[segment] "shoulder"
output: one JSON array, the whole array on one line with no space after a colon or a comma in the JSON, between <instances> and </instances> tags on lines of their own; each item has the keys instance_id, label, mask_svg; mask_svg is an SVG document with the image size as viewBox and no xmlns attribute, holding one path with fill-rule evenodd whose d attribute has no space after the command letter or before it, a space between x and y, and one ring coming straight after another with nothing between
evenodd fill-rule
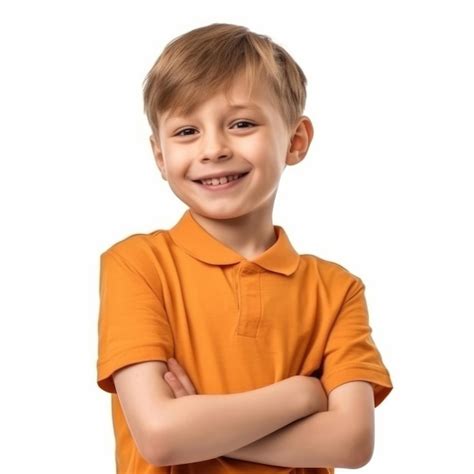
<instances>
[{"instance_id":1,"label":"shoulder","mask_svg":"<svg viewBox=\"0 0 474 474\"><path fill-rule=\"evenodd\" d=\"M336 289L341 290L344 292L352 288L357 289L364 286L362 279L356 274L341 263L326 259L314 254L302 254L301 257L305 264L310 274L313 275L317 283L321 283L325 287L329 289Z\"/></svg>"},{"instance_id":2,"label":"shoulder","mask_svg":"<svg viewBox=\"0 0 474 474\"><path fill-rule=\"evenodd\" d=\"M158 282L161 278L165 266L165 262L170 260L162 257L167 253L167 249L169 242L166 236L166 230L160 229L147 233L137 233L131 234L114 243L101 252L100 257L100 263L102 268L108 268L113 272L119 267L131 274L139 274L141 277L150 282L154 281Z\"/></svg>"},{"instance_id":3,"label":"shoulder","mask_svg":"<svg viewBox=\"0 0 474 474\"><path fill-rule=\"evenodd\" d=\"M166 243L165 235L167 231L164 229L158 229L147 233L137 233L131 234L113 243L103 250L101 255L112 254L125 260L138 261L151 256L160 250Z\"/></svg>"}]
</instances>

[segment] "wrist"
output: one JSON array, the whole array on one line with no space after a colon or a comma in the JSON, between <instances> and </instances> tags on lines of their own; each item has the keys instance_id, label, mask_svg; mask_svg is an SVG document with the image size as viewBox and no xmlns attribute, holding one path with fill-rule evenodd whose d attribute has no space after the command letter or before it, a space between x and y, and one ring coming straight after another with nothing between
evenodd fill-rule
<instances>
[{"instance_id":1,"label":"wrist","mask_svg":"<svg viewBox=\"0 0 474 474\"><path fill-rule=\"evenodd\" d=\"M291 400L294 403L290 404L295 408L297 417L302 418L314 413L317 409L315 400L317 399L314 392L314 384L310 381L308 377L301 375L296 375L282 381L283 382L287 382L287 388L289 392L287 396L287 400Z\"/></svg>"},{"instance_id":2,"label":"wrist","mask_svg":"<svg viewBox=\"0 0 474 474\"><path fill-rule=\"evenodd\" d=\"M304 417L322 411L327 411L327 396L323 387L319 379L311 376L298 375L300 376L295 376L295 389L300 393L302 398L300 407L304 412Z\"/></svg>"},{"instance_id":3,"label":"wrist","mask_svg":"<svg viewBox=\"0 0 474 474\"><path fill-rule=\"evenodd\" d=\"M321 383L319 379L312 377L314 383L313 400L313 404L314 412L322 412L328 410L328 399L324 388Z\"/></svg>"}]
</instances>

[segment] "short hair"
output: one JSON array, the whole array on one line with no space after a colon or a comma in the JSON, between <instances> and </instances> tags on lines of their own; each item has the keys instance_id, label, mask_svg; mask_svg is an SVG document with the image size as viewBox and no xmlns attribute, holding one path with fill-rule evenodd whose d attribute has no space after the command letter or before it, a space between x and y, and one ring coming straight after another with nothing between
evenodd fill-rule
<instances>
[{"instance_id":1,"label":"short hair","mask_svg":"<svg viewBox=\"0 0 474 474\"><path fill-rule=\"evenodd\" d=\"M174 113L179 112L186 114L192 113L195 107L222 89L226 96L238 74L244 73L250 96L257 81L265 80L269 85L276 105L289 132L304 111L306 99L306 77L302 70L286 50L272 41L270 37L252 32L247 27L224 23L214 23L190 31L175 38L168 43L148 73L143 83L144 110L154 135L158 137L159 127L159 117L166 112Z\"/></svg>"}]
</instances>

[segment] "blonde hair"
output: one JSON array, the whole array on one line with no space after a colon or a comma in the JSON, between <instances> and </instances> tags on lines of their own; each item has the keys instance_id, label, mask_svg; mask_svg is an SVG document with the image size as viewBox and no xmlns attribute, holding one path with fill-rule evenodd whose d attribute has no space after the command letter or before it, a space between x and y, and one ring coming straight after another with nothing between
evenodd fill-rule
<instances>
[{"instance_id":1,"label":"blonde hair","mask_svg":"<svg viewBox=\"0 0 474 474\"><path fill-rule=\"evenodd\" d=\"M267 81L278 108L289 131L294 126L304 110L306 99L306 77L302 70L285 49L275 43L267 36L254 33L244 26L222 23L214 23L207 26L197 28L179 36L168 43L146 76L143 87L144 110L154 135L158 137L159 127L159 117L166 112L174 113L178 111L185 114L192 113L194 108L221 89L227 95L237 75L243 73L250 95L257 81Z\"/></svg>"}]
</instances>

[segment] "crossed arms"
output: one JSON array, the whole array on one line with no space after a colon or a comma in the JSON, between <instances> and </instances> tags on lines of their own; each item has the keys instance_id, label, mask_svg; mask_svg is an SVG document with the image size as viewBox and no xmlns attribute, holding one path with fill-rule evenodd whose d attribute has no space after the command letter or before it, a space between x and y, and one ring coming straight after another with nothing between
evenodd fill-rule
<instances>
[{"instance_id":1,"label":"crossed arms","mask_svg":"<svg viewBox=\"0 0 474 474\"><path fill-rule=\"evenodd\" d=\"M352 381L338 386L331 391L328 398L318 378L302 376L294 376L271 385L247 392L225 395L197 395L192 389L184 396L178 394L178 377L170 384L177 398L171 398L160 408L166 416L149 439L146 457L155 465L162 466L197 462L221 456L257 463L286 467L331 467L358 468L368 463L373 453L374 439L374 400L372 385L365 381ZM174 375L179 373L179 366Z\"/></svg>"},{"instance_id":2,"label":"crossed arms","mask_svg":"<svg viewBox=\"0 0 474 474\"><path fill-rule=\"evenodd\" d=\"M374 440L373 389L369 383L362 381L354 381L339 386L332 390L329 397L331 409L318 412L300 419L248 445L229 453L227 457L259 463L288 467L326 467L359 468L368 463L373 454ZM341 408L336 409L336 405Z\"/></svg>"},{"instance_id":3,"label":"crossed arms","mask_svg":"<svg viewBox=\"0 0 474 474\"><path fill-rule=\"evenodd\" d=\"M114 384L129 427L139 452L150 463L157 466L166 466L198 462L222 456L257 463L286 467L332 467L357 468L367 464L373 454L374 436L374 392L370 383L360 380L343 383L331 390L328 397L317 377L297 375L257 389L233 394L197 394L184 369L178 364L172 370L176 378L170 381L167 363L154 360L129 365L113 373Z\"/></svg>"}]
</instances>

